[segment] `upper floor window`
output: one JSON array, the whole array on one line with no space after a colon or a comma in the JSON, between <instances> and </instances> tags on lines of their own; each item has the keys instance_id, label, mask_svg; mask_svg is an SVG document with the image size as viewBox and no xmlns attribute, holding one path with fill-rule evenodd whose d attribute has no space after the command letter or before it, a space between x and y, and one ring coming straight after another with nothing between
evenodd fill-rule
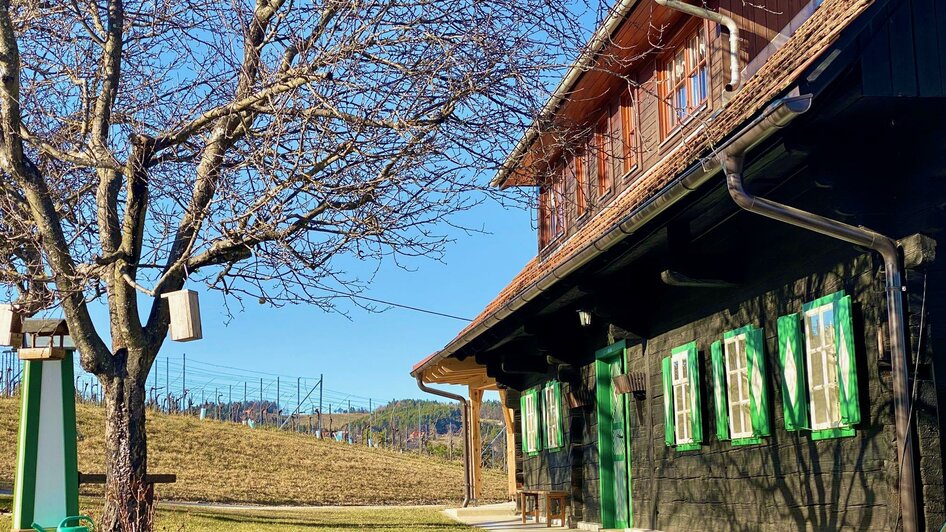
<instances>
[{"instance_id":1,"label":"upper floor window","mask_svg":"<svg viewBox=\"0 0 946 532\"><path fill-rule=\"evenodd\" d=\"M630 91L623 93L620 99L620 103L623 144L623 172L626 173L634 169L638 164L636 138L637 133L634 101L631 92Z\"/></svg>"},{"instance_id":2,"label":"upper floor window","mask_svg":"<svg viewBox=\"0 0 946 532\"><path fill-rule=\"evenodd\" d=\"M566 166L566 185L573 182L574 186L576 217L580 217L587 212L588 207L587 194L587 181L584 174L584 165L580 156L571 156Z\"/></svg>"},{"instance_id":3,"label":"upper floor window","mask_svg":"<svg viewBox=\"0 0 946 532\"><path fill-rule=\"evenodd\" d=\"M609 113L605 113L596 126L591 151L595 160L598 198L611 192L613 185L613 179L610 159L613 153L611 138L610 117Z\"/></svg>"},{"instance_id":4,"label":"upper floor window","mask_svg":"<svg viewBox=\"0 0 946 532\"><path fill-rule=\"evenodd\" d=\"M565 232L565 183L562 167L554 172L550 183L541 188L539 200L539 223L540 247L544 247Z\"/></svg>"},{"instance_id":5,"label":"upper floor window","mask_svg":"<svg viewBox=\"0 0 946 532\"><path fill-rule=\"evenodd\" d=\"M665 137L669 135L702 107L706 102L709 90L707 41L705 27L701 24L695 32L670 52L661 68L661 81L659 91L662 102L661 109L662 130Z\"/></svg>"}]
</instances>

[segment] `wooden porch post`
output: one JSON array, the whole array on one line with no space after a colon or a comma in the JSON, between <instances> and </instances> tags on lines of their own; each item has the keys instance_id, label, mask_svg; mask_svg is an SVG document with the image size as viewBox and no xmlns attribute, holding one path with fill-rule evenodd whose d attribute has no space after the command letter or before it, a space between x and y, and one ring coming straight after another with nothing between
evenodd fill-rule
<instances>
[{"instance_id":1,"label":"wooden porch post","mask_svg":"<svg viewBox=\"0 0 946 532\"><path fill-rule=\"evenodd\" d=\"M511 500L516 496L517 490L516 465L515 418L515 414L513 409L506 407L506 390L500 389L499 391L501 407L504 416L506 436L506 445L507 485L508 494Z\"/></svg>"},{"instance_id":2,"label":"wooden porch post","mask_svg":"<svg viewBox=\"0 0 946 532\"><path fill-rule=\"evenodd\" d=\"M472 442L471 449L473 472L472 476L473 492L473 500L479 499L481 493L482 479L482 445L480 429L482 399L484 393L482 389L472 387L471 385L469 389L470 403L470 433Z\"/></svg>"}]
</instances>

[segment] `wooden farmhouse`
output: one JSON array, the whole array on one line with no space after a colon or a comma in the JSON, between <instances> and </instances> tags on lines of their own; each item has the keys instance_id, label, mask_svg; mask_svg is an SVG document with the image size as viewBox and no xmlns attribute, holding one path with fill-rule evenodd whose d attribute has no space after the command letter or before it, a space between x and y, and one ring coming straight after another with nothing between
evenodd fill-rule
<instances>
[{"instance_id":1,"label":"wooden farmhouse","mask_svg":"<svg viewBox=\"0 0 946 532\"><path fill-rule=\"evenodd\" d=\"M445 383L467 385L474 419L483 390L499 389L513 428L509 489L566 491L570 527L676 530L939 530L946 520L944 477L946 393L946 353L946 261L934 255L946 223L946 7L938 0L706 0L620 0L556 91L541 117L516 146L493 186L532 188L538 193L538 254L456 339L415 366L412 373L427 391ZM477 459L472 459L470 499L477 497Z\"/></svg>"}]
</instances>

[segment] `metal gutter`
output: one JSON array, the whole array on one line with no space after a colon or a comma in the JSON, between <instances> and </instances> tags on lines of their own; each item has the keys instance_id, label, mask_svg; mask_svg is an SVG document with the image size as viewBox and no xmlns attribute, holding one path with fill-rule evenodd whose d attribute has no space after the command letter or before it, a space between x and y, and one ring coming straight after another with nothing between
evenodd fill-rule
<instances>
[{"instance_id":1,"label":"metal gutter","mask_svg":"<svg viewBox=\"0 0 946 532\"><path fill-rule=\"evenodd\" d=\"M461 406L461 422L463 430L465 443L464 446L464 498L462 502L462 507L467 507L473 499L472 474L472 463L470 451L472 442L469 414L469 406L467 400L462 396L441 390L435 389L428 386L422 380L422 372L416 374L417 385L421 391L460 402Z\"/></svg>"},{"instance_id":2,"label":"metal gutter","mask_svg":"<svg viewBox=\"0 0 946 532\"><path fill-rule=\"evenodd\" d=\"M884 263L893 383L894 404L899 463L899 502L904 532L913 532L919 529L916 494L917 486L910 419L909 360L906 345L906 330L907 322L903 305L902 271L899 245L894 239L865 228L850 225L750 194L744 189L743 172L745 153L760 141L762 136L771 130L783 127L798 114L806 112L810 106L810 96L807 101L798 100L782 102L767 118L721 151L720 159L727 177L728 190L736 203L743 209L778 221L873 250L882 256Z\"/></svg>"},{"instance_id":3,"label":"metal gutter","mask_svg":"<svg viewBox=\"0 0 946 532\"><path fill-rule=\"evenodd\" d=\"M730 81L724 88L722 98L724 106L730 100L732 96L741 86L741 73L739 57L739 28L734 19L718 12L688 4L679 0L655 0L657 4L662 6L726 26L729 32Z\"/></svg>"},{"instance_id":4,"label":"metal gutter","mask_svg":"<svg viewBox=\"0 0 946 532\"><path fill-rule=\"evenodd\" d=\"M420 376L425 368L453 354L478 336L506 318L564 278L614 246L716 175L721 167L720 162L715 156L698 161L685 172L648 200L636 208L606 233L585 246L581 250L525 289L504 305L454 339L440 351L412 371L415 376ZM770 124L770 117L781 106L777 104L793 98L786 98L775 102L764 110L762 114L719 146L716 150L724 150L761 124ZM775 132L778 128L767 126L755 134L759 143Z\"/></svg>"},{"instance_id":5,"label":"metal gutter","mask_svg":"<svg viewBox=\"0 0 946 532\"><path fill-rule=\"evenodd\" d=\"M612 34L624 20L627 13L637 4L639 0L620 0L606 20L595 32L587 47L586 51L579 56L556 88L532 125L520 139L505 160L501 168L490 182L490 186L502 187L512 171L519 166L520 159L539 136L539 125L551 119L561 104L570 94L579 77L586 72L597 55L610 40Z\"/></svg>"}]
</instances>

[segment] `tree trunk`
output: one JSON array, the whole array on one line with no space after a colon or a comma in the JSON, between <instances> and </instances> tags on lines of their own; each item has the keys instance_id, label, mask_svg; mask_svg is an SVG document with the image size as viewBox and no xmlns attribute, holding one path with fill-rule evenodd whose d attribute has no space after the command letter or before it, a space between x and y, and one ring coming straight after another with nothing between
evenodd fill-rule
<instances>
[{"instance_id":1,"label":"tree trunk","mask_svg":"<svg viewBox=\"0 0 946 532\"><path fill-rule=\"evenodd\" d=\"M147 486L144 481L147 467L147 443L145 425L145 388L132 376L100 378L104 392L106 415L106 502L100 530L115 532L146 532L153 529L153 512L152 503L147 496Z\"/></svg>"}]
</instances>

